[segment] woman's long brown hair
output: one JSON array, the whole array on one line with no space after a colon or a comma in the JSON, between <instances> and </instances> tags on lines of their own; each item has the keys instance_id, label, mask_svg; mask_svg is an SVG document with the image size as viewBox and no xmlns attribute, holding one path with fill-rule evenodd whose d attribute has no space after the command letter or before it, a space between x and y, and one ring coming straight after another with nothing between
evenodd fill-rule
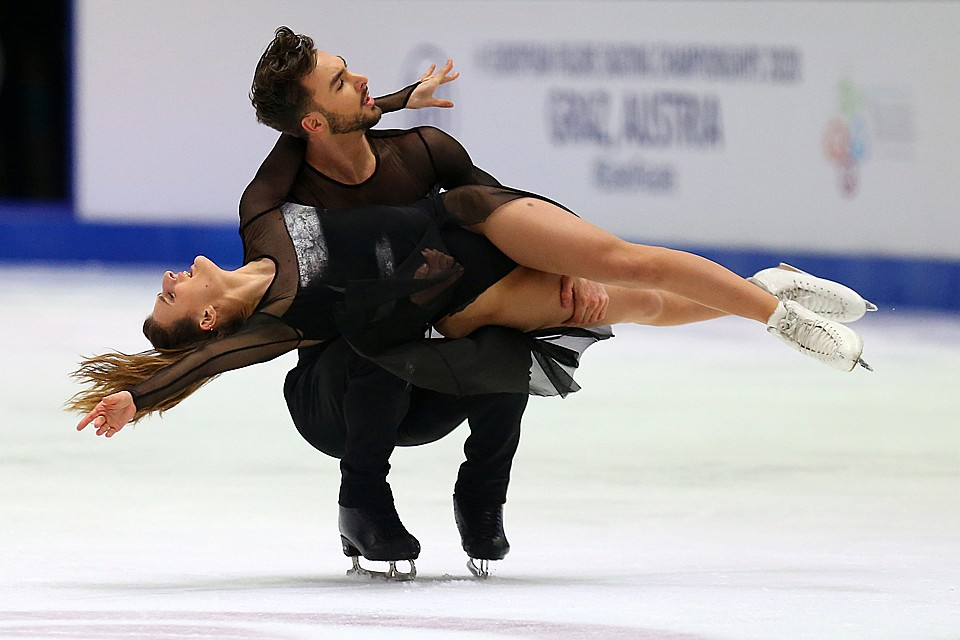
<instances>
[{"instance_id":1,"label":"woman's long brown hair","mask_svg":"<svg viewBox=\"0 0 960 640\"><path fill-rule=\"evenodd\" d=\"M132 354L115 352L84 358L79 367L71 376L79 381L85 388L66 402L66 410L88 413L106 396L128 389L145 380L161 369L178 361L186 354L193 350L195 346L181 349L167 350L149 350ZM131 422L135 423L153 412L163 413L172 408L216 376L212 376L198 381L167 398L157 405L146 409L138 407Z\"/></svg>"},{"instance_id":2,"label":"woman's long brown hair","mask_svg":"<svg viewBox=\"0 0 960 640\"><path fill-rule=\"evenodd\" d=\"M159 326L150 315L143 324L143 332L156 348L132 354L114 352L83 358L78 369L70 375L86 387L67 401L65 405L66 410L88 413L106 396L129 389L153 376L156 372L177 362L186 355L211 340L234 333L244 321L241 316L216 331L200 331L195 323L185 318L168 329ZM175 406L202 386L216 377L215 375L197 381L149 408L138 407L131 422L135 423L155 411L160 415Z\"/></svg>"}]
</instances>

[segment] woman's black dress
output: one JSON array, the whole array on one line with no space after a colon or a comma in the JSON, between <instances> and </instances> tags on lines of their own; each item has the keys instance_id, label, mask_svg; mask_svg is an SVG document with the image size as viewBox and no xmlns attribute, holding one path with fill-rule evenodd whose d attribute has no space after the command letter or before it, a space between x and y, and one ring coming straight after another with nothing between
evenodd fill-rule
<instances>
[{"instance_id":1,"label":"woman's black dress","mask_svg":"<svg viewBox=\"0 0 960 640\"><path fill-rule=\"evenodd\" d=\"M413 385L455 395L468 395L507 392L527 392L538 395L565 395L579 388L571 376L583 351L592 343L611 336L610 328L592 329L561 328L534 332L478 330L466 338L450 339L427 336L432 323L465 306L518 265L502 254L495 260L474 260L462 227L481 221L499 206L516 198L540 196L505 187L471 185L433 194L408 206L369 205L345 209L321 209L290 203L240 220L245 262L266 258L276 263L276 277L252 315L236 334L208 343L131 390L138 408L146 409L196 380L274 358L306 344L343 335L355 350ZM431 270L424 255L429 250L454 258L452 262Z\"/></svg>"}]
</instances>

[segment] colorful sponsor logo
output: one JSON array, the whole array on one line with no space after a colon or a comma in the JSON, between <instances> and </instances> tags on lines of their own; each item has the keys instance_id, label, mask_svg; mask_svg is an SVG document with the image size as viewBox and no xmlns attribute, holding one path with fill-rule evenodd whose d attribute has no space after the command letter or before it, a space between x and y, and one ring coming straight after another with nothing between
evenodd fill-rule
<instances>
[{"instance_id":1,"label":"colorful sponsor logo","mask_svg":"<svg viewBox=\"0 0 960 640\"><path fill-rule=\"evenodd\" d=\"M859 189L861 178L861 167L869 156L871 142L868 129L867 100L865 93L848 80L843 80L838 87L839 114L828 122L823 135L823 148L828 161L835 166L838 176L838 182L841 193L847 197L854 197Z\"/></svg>"}]
</instances>

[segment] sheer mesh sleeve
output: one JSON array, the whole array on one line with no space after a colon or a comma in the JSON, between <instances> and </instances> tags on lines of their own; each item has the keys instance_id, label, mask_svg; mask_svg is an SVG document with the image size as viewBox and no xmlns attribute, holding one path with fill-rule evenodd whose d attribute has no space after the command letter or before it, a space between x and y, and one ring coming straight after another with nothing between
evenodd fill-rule
<instances>
[{"instance_id":1,"label":"sheer mesh sleeve","mask_svg":"<svg viewBox=\"0 0 960 640\"><path fill-rule=\"evenodd\" d=\"M258 170L254 178L245 189L240 201L240 219L247 219L272 209L279 208L287 198L304 159L306 147L306 140L286 134L282 134Z\"/></svg>"},{"instance_id":2,"label":"sheer mesh sleeve","mask_svg":"<svg viewBox=\"0 0 960 640\"><path fill-rule=\"evenodd\" d=\"M380 107L383 113L389 113L402 110L406 107L413 92L420 83L420 80L396 92L380 97L374 98L376 106Z\"/></svg>"},{"instance_id":3,"label":"sheer mesh sleeve","mask_svg":"<svg viewBox=\"0 0 960 640\"><path fill-rule=\"evenodd\" d=\"M459 186L472 185L501 186L498 180L490 174L475 166L467 151L455 138L435 127L423 126L418 129L420 135L430 154L438 182L443 189L452 189Z\"/></svg>"},{"instance_id":4,"label":"sheer mesh sleeve","mask_svg":"<svg viewBox=\"0 0 960 640\"><path fill-rule=\"evenodd\" d=\"M296 348L301 340L297 332L274 316L258 313L251 317L236 334L207 343L190 353L178 362L161 370L147 380L129 389L138 410L150 409L168 397L196 382L228 371L271 360Z\"/></svg>"}]
</instances>

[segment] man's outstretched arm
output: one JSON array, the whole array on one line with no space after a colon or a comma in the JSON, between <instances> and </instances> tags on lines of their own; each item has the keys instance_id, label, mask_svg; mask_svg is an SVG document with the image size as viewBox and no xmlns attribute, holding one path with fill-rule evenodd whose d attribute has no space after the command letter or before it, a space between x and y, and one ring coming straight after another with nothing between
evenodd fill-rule
<instances>
[{"instance_id":1,"label":"man's outstretched arm","mask_svg":"<svg viewBox=\"0 0 960 640\"><path fill-rule=\"evenodd\" d=\"M434 97L434 93L439 86L456 80L459 76L459 72L453 72L453 60L449 59L439 71L434 63L421 77L418 81L394 93L375 98L376 106L380 107L383 113L395 112L406 108L411 109L419 109L432 107L441 108L453 108L454 102Z\"/></svg>"}]
</instances>

